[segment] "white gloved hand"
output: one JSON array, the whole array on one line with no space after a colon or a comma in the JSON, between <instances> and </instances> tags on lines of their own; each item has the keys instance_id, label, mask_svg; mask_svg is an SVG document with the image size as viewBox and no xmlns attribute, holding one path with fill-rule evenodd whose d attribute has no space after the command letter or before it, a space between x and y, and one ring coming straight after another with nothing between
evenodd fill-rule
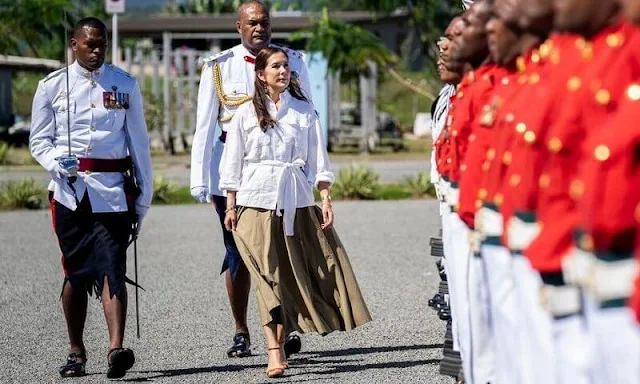
<instances>
[{"instance_id":1,"label":"white gloved hand","mask_svg":"<svg viewBox=\"0 0 640 384\"><path fill-rule=\"evenodd\" d=\"M138 235L140 234L143 220L146 215L149 208L144 206L138 205L136 205L137 223L136 227L137 231L136 234Z\"/></svg>"},{"instance_id":2,"label":"white gloved hand","mask_svg":"<svg viewBox=\"0 0 640 384\"><path fill-rule=\"evenodd\" d=\"M57 158L57 164L55 172L62 178L67 178L77 176L78 171L79 167L79 162L78 158L74 156L65 155Z\"/></svg>"},{"instance_id":3,"label":"white gloved hand","mask_svg":"<svg viewBox=\"0 0 640 384\"><path fill-rule=\"evenodd\" d=\"M191 196L197 201L202 204L206 204L210 202L210 195L207 187L201 186L197 187L195 187L191 188Z\"/></svg>"}]
</instances>

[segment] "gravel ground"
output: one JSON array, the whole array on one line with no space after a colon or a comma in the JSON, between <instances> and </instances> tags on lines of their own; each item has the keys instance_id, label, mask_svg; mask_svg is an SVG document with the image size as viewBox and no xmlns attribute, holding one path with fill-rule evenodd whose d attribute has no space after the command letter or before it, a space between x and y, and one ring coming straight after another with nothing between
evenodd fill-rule
<instances>
[{"instance_id":1,"label":"gravel ground","mask_svg":"<svg viewBox=\"0 0 640 384\"><path fill-rule=\"evenodd\" d=\"M221 235L212 209L198 205L154 207L149 213L138 245L140 283L147 290L141 294L142 339L135 338L134 294L131 289L126 345L136 350L137 363L124 380L170 383L236 383L293 382L349 383L450 383L454 380L438 375L445 325L426 304L436 290L439 279L432 257L428 256L428 240L438 229L437 202L422 200L395 202L336 202L337 228L347 249L374 321L350 333L335 333L323 338L316 335L303 335L303 352L293 357L286 377L270 381L265 375L266 350L257 317L253 294L250 300L250 320L255 356L243 359L227 359L226 354L234 330L222 277L218 275L222 258ZM67 339L59 297L61 285L60 258L48 211L0 213L0 285L0 350L5 366L0 372L0 382L19 383L105 383L107 334L101 307L97 301L91 299L85 334L89 361L87 368L89 376L81 379L59 380L57 369L66 355ZM128 271L133 272L132 257Z\"/></svg>"}]
</instances>

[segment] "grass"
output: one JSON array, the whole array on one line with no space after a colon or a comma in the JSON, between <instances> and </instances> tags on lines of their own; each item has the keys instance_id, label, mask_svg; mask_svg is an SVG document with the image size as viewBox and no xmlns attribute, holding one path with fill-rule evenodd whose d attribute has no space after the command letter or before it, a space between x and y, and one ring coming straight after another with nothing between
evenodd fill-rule
<instances>
[{"instance_id":1,"label":"grass","mask_svg":"<svg viewBox=\"0 0 640 384\"><path fill-rule=\"evenodd\" d=\"M0 211L16 210L21 209L41 209L46 207L46 199L47 193L46 189L38 186L31 180L24 180L22 181L16 181L0 184ZM380 184L376 190L376 194L373 200L400 200L425 198L425 196L414 196L407 188L405 184ZM190 194L190 189L187 185L176 188L172 193L170 202L154 200L153 205L174 205L197 204ZM321 201L317 189L314 193L317 202ZM338 196L333 197L334 201L345 200Z\"/></svg>"},{"instance_id":2,"label":"grass","mask_svg":"<svg viewBox=\"0 0 640 384\"><path fill-rule=\"evenodd\" d=\"M193 204L197 202L193 198L190 193L190 188L187 186L183 186L175 189L172 195L171 205ZM155 201L154 200L154 204L161 205L170 205L162 202Z\"/></svg>"},{"instance_id":3,"label":"grass","mask_svg":"<svg viewBox=\"0 0 640 384\"><path fill-rule=\"evenodd\" d=\"M34 166L38 164L32 156L27 147L9 147L6 143L0 142L0 169L11 166L25 166L29 165Z\"/></svg>"},{"instance_id":4,"label":"grass","mask_svg":"<svg viewBox=\"0 0 640 384\"><path fill-rule=\"evenodd\" d=\"M4 183L0 183L0 210L33 209L40 209L46 206L47 190L37 185L33 179L26 179L24 180L17 180Z\"/></svg>"}]
</instances>

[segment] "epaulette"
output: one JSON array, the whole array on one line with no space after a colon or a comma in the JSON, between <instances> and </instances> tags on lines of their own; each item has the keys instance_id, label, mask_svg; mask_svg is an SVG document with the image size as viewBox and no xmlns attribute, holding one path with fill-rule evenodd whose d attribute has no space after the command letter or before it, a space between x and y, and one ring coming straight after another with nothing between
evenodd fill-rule
<instances>
[{"instance_id":1,"label":"epaulette","mask_svg":"<svg viewBox=\"0 0 640 384\"><path fill-rule=\"evenodd\" d=\"M133 76L126 71L121 68L116 66L112 64L108 64L109 68L116 72L117 72L126 76L130 78L133 78Z\"/></svg>"},{"instance_id":2,"label":"epaulette","mask_svg":"<svg viewBox=\"0 0 640 384\"><path fill-rule=\"evenodd\" d=\"M43 82L46 82L64 73L65 72L65 68L61 68L47 75L43 80Z\"/></svg>"},{"instance_id":3,"label":"epaulette","mask_svg":"<svg viewBox=\"0 0 640 384\"><path fill-rule=\"evenodd\" d=\"M203 59L203 62L206 64L210 62L215 61L227 56L232 56L233 54L232 49L228 49L212 55L208 57Z\"/></svg>"}]
</instances>

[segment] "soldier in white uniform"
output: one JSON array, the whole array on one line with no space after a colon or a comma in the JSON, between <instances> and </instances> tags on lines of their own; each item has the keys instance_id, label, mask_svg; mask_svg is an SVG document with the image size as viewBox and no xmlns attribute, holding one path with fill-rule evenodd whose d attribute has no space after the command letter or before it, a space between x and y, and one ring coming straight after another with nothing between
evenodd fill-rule
<instances>
[{"instance_id":1,"label":"soldier in white uniform","mask_svg":"<svg viewBox=\"0 0 640 384\"><path fill-rule=\"evenodd\" d=\"M142 97L136 80L124 71L111 65L104 64L107 42L106 26L97 18L87 18L79 21L75 28L71 44L77 60L68 67L52 73L40 82L33 100L30 148L32 155L53 176L49 186L53 224L62 253L62 263L65 277L62 294L63 307L69 335L70 349L66 364L59 368L63 377L84 376L87 357L83 337L89 295L93 292L101 299L109 332L108 378L121 378L134 363L135 357L130 349L122 348L127 307L126 272L126 252L130 237L137 235L152 198L152 174L148 135L144 118Z\"/></svg>"},{"instance_id":2,"label":"soldier in white uniform","mask_svg":"<svg viewBox=\"0 0 640 384\"><path fill-rule=\"evenodd\" d=\"M239 9L237 24L237 30L241 39L241 44L206 59L202 70L198 96L197 119L191 154L191 195L202 204L212 201L218 214L223 234L226 253L222 268L226 281L227 290L236 328L232 347L227 351L228 357L242 357L251 355L249 331L247 325L247 310L250 287L250 275L242 261L231 233L225 229L223 221L225 216L226 200L225 195L219 188L220 171L219 167L226 137L226 128L238 107L247 102L251 101L254 91L255 72L254 67L255 56L263 48L270 45L271 33L271 22L268 10L264 4L254 0L245 2ZM298 81L306 97L311 101L311 95L307 70L302 55L296 51L285 48L289 57L289 62L294 81ZM300 348L300 341L297 336L289 335L285 348L287 353L297 353Z\"/></svg>"}]
</instances>

